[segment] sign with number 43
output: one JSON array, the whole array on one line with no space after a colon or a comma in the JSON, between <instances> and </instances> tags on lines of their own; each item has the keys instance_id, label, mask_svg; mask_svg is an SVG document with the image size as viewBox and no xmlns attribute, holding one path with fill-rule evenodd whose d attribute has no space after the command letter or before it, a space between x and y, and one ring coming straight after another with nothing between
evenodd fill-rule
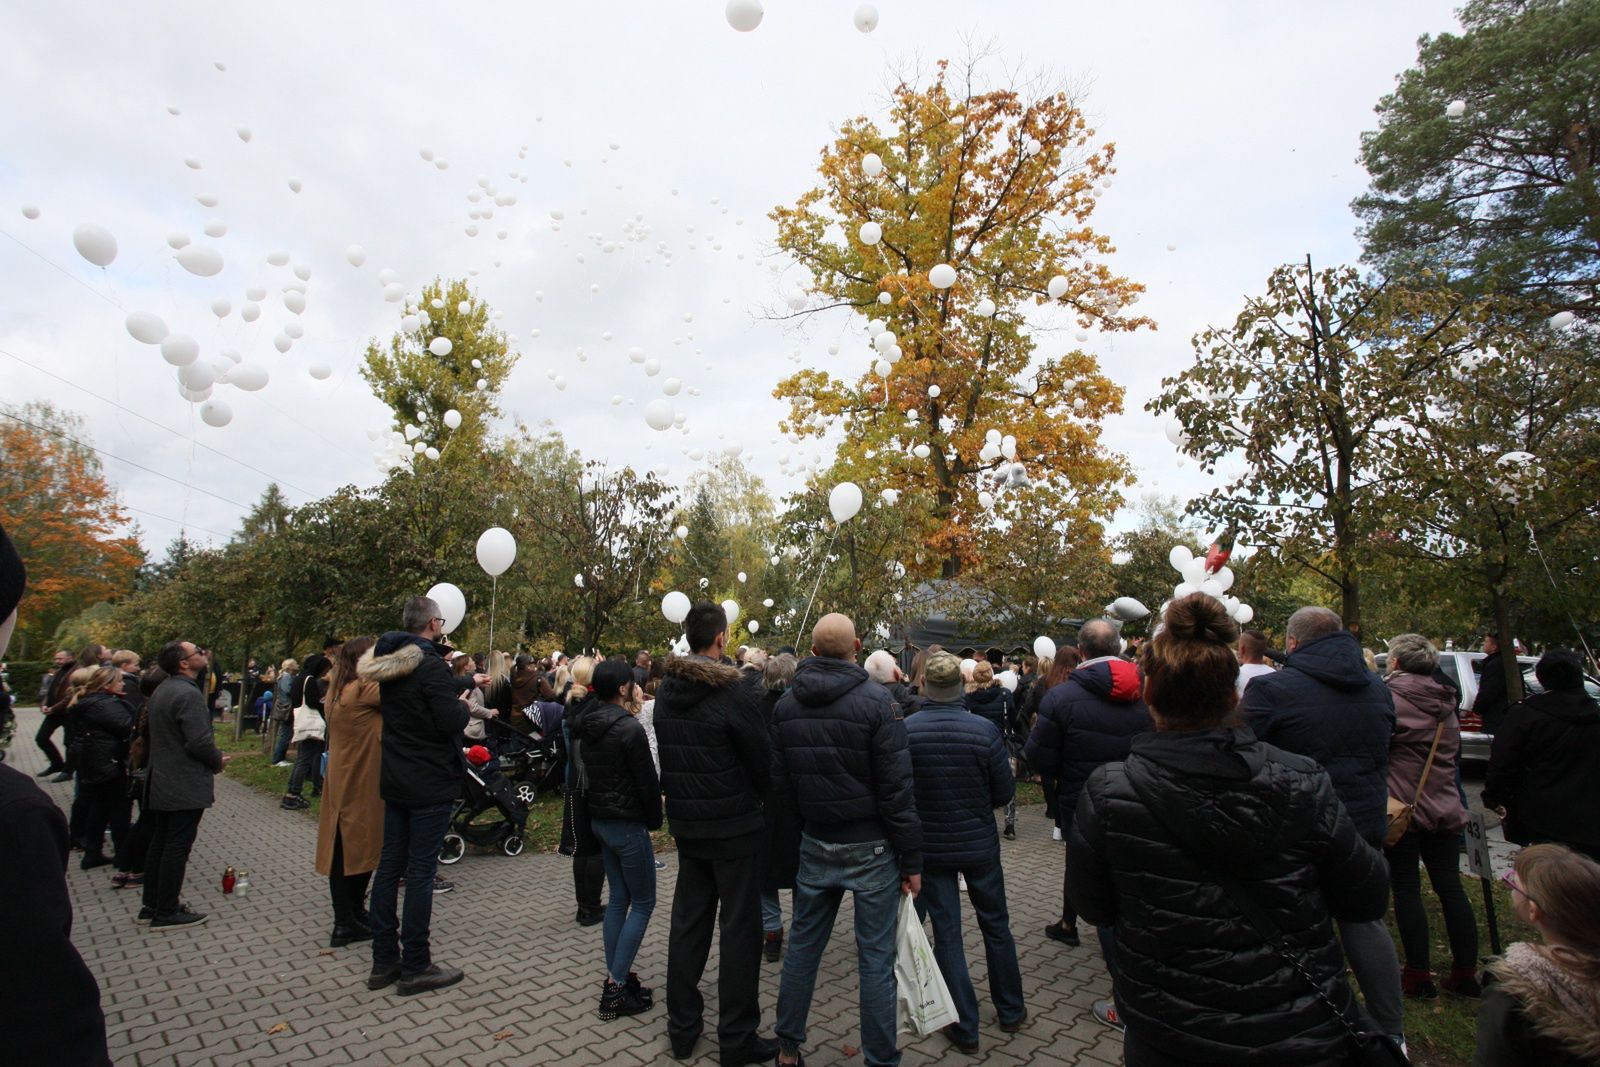
<instances>
[{"instance_id":1,"label":"sign with number 43","mask_svg":"<svg viewBox=\"0 0 1600 1067\"><path fill-rule=\"evenodd\" d=\"M1487 879L1493 876L1489 847L1483 815L1478 812L1469 812L1469 820L1465 829L1467 859L1469 869L1474 876Z\"/></svg>"}]
</instances>

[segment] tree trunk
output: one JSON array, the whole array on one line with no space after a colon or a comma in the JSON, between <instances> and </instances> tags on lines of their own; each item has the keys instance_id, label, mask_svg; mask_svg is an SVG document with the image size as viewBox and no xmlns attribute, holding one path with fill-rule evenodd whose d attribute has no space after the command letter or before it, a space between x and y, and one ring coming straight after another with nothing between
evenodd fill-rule
<instances>
[{"instance_id":1,"label":"tree trunk","mask_svg":"<svg viewBox=\"0 0 1600 1067\"><path fill-rule=\"evenodd\" d=\"M1353 633L1359 641L1362 637L1362 631L1359 582L1353 570L1347 568L1341 571L1340 589L1341 593L1341 617L1346 629Z\"/></svg>"}]
</instances>

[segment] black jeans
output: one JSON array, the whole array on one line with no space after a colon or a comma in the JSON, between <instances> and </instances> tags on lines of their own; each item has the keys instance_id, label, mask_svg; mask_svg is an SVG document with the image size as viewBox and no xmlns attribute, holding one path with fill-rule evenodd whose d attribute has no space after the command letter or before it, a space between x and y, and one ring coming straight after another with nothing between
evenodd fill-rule
<instances>
[{"instance_id":1,"label":"black jeans","mask_svg":"<svg viewBox=\"0 0 1600 1067\"><path fill-rule=\"evenodd\" d=\"M345 874L341 838L336 828L329 877L330 896L336 926L349 926L368 923L366 903L366 893L373 874L369 871L356 874Z\"/></svg>"},{"instance_id":2,"label":"black jeans","mask_svg":"<svg viewBox=\"0 0 1600 1067\"><path fill-rule=\"evenodd\" d=\"M80 785L80 797L84 805L83 838L88 854L102 853L105 832L109 828L116 851L121 852L130 826L132 801L127 794L127 778L120 775L108 782Z\"/></svg>"},{"instance_id":3,"label":"black jeans","mask_svg":"<svg viewBox=\"0 0 1600 1067\"><path fill-rule=\"evenodd\" d=\"M322 790L321 757L326 748L326 742L318 739L308 738L298 742L297 758L286 790L289 795L300 796L305 782L309 780L312 784L313 796L320 795Z\"/></svg>"},{"instance_id":4,"label":"black jeans","mask_svg":"<svg viewBox=\"0 0 1600 1067\"><path fill-rule=\"evenodd\" d=\"M760 900L763 864L758 854L726 858L706 858L684 853L680 840L679 869L673 901L668 945L667 988L668 1034L674 1048L692 1044L702 1031L704 1000L699 987L708 957L721 902L718 1041L725 1052L752 1042L760 1025L759 988L763 936Z\"/></svg>"},{"instance_id":5,"label":"black jeans","mask_svg":"<svg viewBox=\"0 0 1600 1067\"><path fill-rule=\"evenodd\" d=\"M141 803L140 814L118 848L115 859L115 869L122 873L143 874L155 823L154 813L145 810Z\"/></svg>"},{"instance_id":6,"label":"black jeans","mask_svg":"<svg viewBox=\"0 0 1600 1067\"><path fill-rule=\"evenodd\" d=\"M598 912L602 907L601 892L605 879L605 871L601 853L573 857L573 870L575 897L578 907L593 912Z\"/></svg>"},{"instance_id":7,"label":"black jeans","mask_svg":"<svg viewBox=\"0 0 1600 1067\"><path fill-rule=\"evenodd\" d=\"M1476 968L1478 947L1476 919L1459 874L1460 832L1434 833L1412 828L1386 852L1389 862L1396 923L1399 930L1406 965L1421 970L1430 970L1430 933L1427 915L1422 901L1419 858L1440 901L1454 967Z\"/></svg>"},{"instance_id":8,"label":"black jeans","mask_svg":"<svg viewBox=\"0 0 1600 1067\"><path fill-rule=\"evenodd\" d=\"M413 808L386 801L383 846L379 866L372 883L371 902L374 971L400 965L403 975L413 975L426 969L432 964L429 941L434 882L440 848L454 807L453 802ZM406 881L403 917L397 913L399 880L403 876Z\"/></svg>"},{"instance_id":9,"label":"black jeans","mask_svg":"<svg viewBox=\"0 0 1600 1067\"><path fill-rule=\"evenodd\" d=\"M205 809L192 809L177 811L154 811L146 813L145 818L155 820L145 867L145 878L143 888L143 904L151 909L156 916L168 915L176 911L189 857Z\"/></svg>"},{"instance_id":10,"label":"black jeans","mask_svg":"<svg viewBox=\"0 0 1600 1067\"><path fill-rule=\"evenodd\" d=\"M65 767L65 759L52 740L53 733L65 727L65 715L57 714L45 714L35 735L35 743L45 754L49 762L49 768L58 772Z\"/></svg>"},{"instance_id":11,"label":"black jeans","mask_svg":"<svg viewBox=\"0 0 1600 1067\"><path fill-rule=\"evenodd\" d=\"M1072 907L1067 888L1069 880L1065 864L1070 862L1066 857L1067 849L1063 848L1063 873L1062 906L1061 922L1064 928L1074 928L1078 917ZM1064 843L1070 838L1076 811L1063 811L1058 808L1058 818Z\"/></svg>"}]
</instances>

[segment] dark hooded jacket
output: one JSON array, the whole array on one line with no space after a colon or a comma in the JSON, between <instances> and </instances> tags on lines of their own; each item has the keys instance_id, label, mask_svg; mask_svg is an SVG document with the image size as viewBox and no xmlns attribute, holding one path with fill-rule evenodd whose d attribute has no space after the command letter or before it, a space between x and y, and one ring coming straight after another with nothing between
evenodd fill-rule
<instances>
[{"instance_id":1,"label":"dark hooded jacket","mask_svg":"<svg viewBox=\"0 0 1600 1067\"><path fill-rule=\"evenodd\" d=\"M1389 688L1366 666L1357 638L1346 630L1313 639L1290 653L1282 670L1252 680L1240 701L1241 716L1261 740L1285 750L1310 757L1327 770L1336 792L1367 843L1380 847L1387 828L1387 778L1390 744L1397 719Z\"/></svg>"},{"instance_id":2,"label":"dark hooded jacket","mask_svg":"<svg viewBox=\"0 0 1600 1067\"><path fill-rule=\"evenodd\" d=\"M1015 784L1004 741L998 728L986 716L976 715L960 704L928 700L915 719L905 725L914 778L918 816L922 820L924 864L929 869L987 865L1000 863L999 837L995 826L994 809L1005 805L1015 796Z\"/></svg>"},{"instance_id":3,"label":"dark hooded jacket","mask_svg":"<svg viewBox=\"0 0 1600 1067\"><path fill-rule=\"evenodd\" d=\"M1591 851L1600 849L1600 732L1600 708L1580 687L1535 694L1513 706L1493 739L1483 796L1486 806L1507 808L1506 837L1519 844L1549 841L1580 845Z\"/></svg>"},{"instance_id":4,"label":"dark hooded jacket","mask_svg":"<svg viewBox=\"0 0 1600 1067\"><path fill-rule=\"evenodd\" d=\"M1003 737L1013 736L1015 708L1011 693L998 683L965 693L963 700L964 707L971 713L981 716L997 727Z\"/></svg>"},{"instance_id":5,"label":"dark hooded jacket","mask_svg":"<svg viewBox=\"0 0 1600 1067\"><path fill-rule=\"evenodd\" d=\"M1045 692L1023 754L1034 769L1056 778L1059 811L1063 819L1071 818L1077 807L1079 795L1087 778L1101 764L1126 758L1133 736L1152 730L1152 721L1141 696L1142 686L1136 665L1125 660L1113 657L1090 661L1075 668L1064 681Z\"/></svg>"},{"instance_id":6,"label":"dark hooded jacket","mask_svg":"<svg viewBox=\"0 0 1600 1067\"><path fill-rule=\"evenodd\" d=\"M1387 906L1388 872L1381 854L1363 841L1332 788L1328 775L1312 761L1258 742L1248 729L1218 728L1210 731L1148 733L1134 738L1129 758L1097 768L1085 785L1068 840L1067 889L1072 906L1088 921L1115 927L1117 968L1114 996L1123 1021L1149 1044L1181 1061L1271 1065L1337 1062L1348 1034L1311 988L1259 934L1232 896L1214 881L1207 867L1215 862L1242 885L1300 951L1326 994L1345 1006L1354 1006L1332 920L1370 921L1381 918Z\"/></svg>"},{"instance_id":7,"label":"dark hooded jacket","mask_svg":"<svg viewBox=\"0 0 1600 1067\"><path fill-rule=\"evenodd\" d=\"M425 807L451 803L461 794L461 736L469 717L467 706L458 699L449 668L435 643L409 632L386 632L358 663L357 674L380 687L380 714L383 720L380 795L387 802L408 807Z\"/></svg>"},{"instance_id":8,"label":"dark hooded jacket","mask_svg":"<svg viewBox=\"0 0 1600 1067\"><path fill-rule=\"evenodd\" d=\"M1472 669L1478 678L1478 686L1472 710L1480 716L1484 731L1492 735L1498 733L1509 710L1509 696L1505 679L1503 655L1498 650L1472 662Z\"/></svg>"},{"instance_id":9,"label":"dark hooded jacket","mask_svg":"<svg viewBox=\"0 0 1600 1067\"><path fill-rule=\"evenodd\" d=\"M124 699L104 690L83 696L72 708L78 728L77 772L81 783L85 785L100 784L117 780L125 774L129 743L135 722L135 711Z\"/></svg>"},{"instance_id":10,"label":"dark hooded jacket","mask_svg":"<svg viewBox=\"0 0 1600 1067\"><path fill-rule=\"evenodd\" d=\"M571 731L580 789L586 788L589 813L592 818L626 820L643 823L651 831L662 826L661 788L643 726L626 709L590 694L573 712Z\"/></svg>"},{"instance_id":11,"label":"dark hooded jacket","mask_svg":"<svg viewBox=\"0 0 1600 1067\"><path fill-rule=\"evenodd\" d=\"M653 712L667 817L681 848L730 854L759 853L763 827L762 806L771 783L771 749L766 717L759 706L760 692L753 681L736 667L698 655L667 657Z\"/></svg>"},{"instance_id":12,"label":"dark hooded jacket","mask_svg":"<svg viewBox=\"0 0 1600 1067\"><path fill-rule=\"evenodd\" d=\"M904 720L895 716L891 695L854 662L812 655L798 665L792 687L775 708L775 787L796 800L806 835L830 843L856 843L884 840L895 850L901 874L919 874L922 869L922 826L917 812Z\"/></svg>"}]
</instances>

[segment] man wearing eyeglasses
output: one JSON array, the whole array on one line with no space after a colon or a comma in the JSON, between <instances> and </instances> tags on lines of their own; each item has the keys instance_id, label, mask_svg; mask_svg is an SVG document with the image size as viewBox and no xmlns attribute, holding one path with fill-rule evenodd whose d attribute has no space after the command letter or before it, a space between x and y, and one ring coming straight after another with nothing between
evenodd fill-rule
<instances>
[{"instance_id":1,"label":"man wearing eyeglasses","mask_svg":"<svg viewBox=\"0 0 1600 1067\"><path fill-rule=\"evenodd\" d=\"M157 658L158 667L167 674L150 698L148 706L149 776L144 810L156 820L145 869L143 906L136 921L150 924L153 931L165 931L204 924L206 916L191 910L179 900L188 861L204 810L214 804L214 778L228 762L214 742L212 722L201 683L209 665L209 653L188 641L175 640L162 647Z\"/></svg>"}]
</instances>

